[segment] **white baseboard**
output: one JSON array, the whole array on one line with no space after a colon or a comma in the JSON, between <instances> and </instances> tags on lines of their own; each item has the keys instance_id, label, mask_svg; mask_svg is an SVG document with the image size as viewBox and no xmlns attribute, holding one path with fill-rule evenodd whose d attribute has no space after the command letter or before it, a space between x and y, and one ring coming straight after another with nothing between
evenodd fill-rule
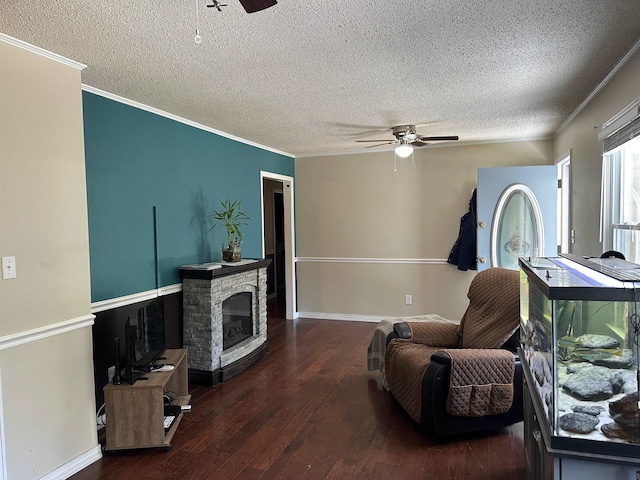
<instances>
[{"instance_id":1,"label":"white baseboard","mask_svg":"<svg viewBox=\"0 0 640 480\"><path fill-rule=\"evenodd\" d=\"M300 319L313 319L336 320L346 321L369 322L377 323L386 318L391 316L373 316L349 314L313 312L298 312L297 317Z\"/></svg>"},{"instance_id":2,"label":"white baseboard","mask_svg":"<svg viewBox=\"0 0 640 480\"><path fill-rule=\"evenodd\" d=\"M42 477L41 480L65 480L101 458L102 458L102 452L101 445L98 445L64 465Z\"/></svg>"}]
</instances>

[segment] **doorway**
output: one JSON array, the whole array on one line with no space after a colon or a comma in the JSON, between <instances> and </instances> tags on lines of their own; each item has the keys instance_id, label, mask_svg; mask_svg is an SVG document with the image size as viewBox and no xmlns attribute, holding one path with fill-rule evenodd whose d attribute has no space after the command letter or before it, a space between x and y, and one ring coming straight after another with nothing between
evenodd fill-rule
<instances>
[{"instance_id":1,"label":"doorway","mask_svg":"<svg viewBox=\"0 0 640 480\"><path fill-rule=\"evenodd\" d=\"M271 260L267 273L267 292L269 301L281 303L285 311L284 317L288 319L297 318L295 282L293 204L294 199L293 188L293 178L267 172L261 172L262 206L263 257Z\"/></svg>"},{"instance_id":2,"label":"doorway","mask_svg":"<svg viewBox=\"0 0 640 480\"><path fill-rule=\"evenodd\" d=\"M263 234L264 238L265 258L272 260L267 269L267 293L269 301L284 304L286 291L284 281L284 258L286 251L284 247L284 208L282 183L269 179L264 179L263 183L264 195L263 215L265 220Z\"/></svg>"},{"instance_id":3,"label":"doorway","mask_svg":"<svg viewBox=\"0 0 640 480\"><path fill-rule=\"evenodd\" d=\"M478 271L491 267L500 267L518 269L518 257L537 256L557 256L557 222L558 168L554 165L535 166L494 167L478 169L477 211L478 215L477 241Z\"/></svg>"}]
</instances>

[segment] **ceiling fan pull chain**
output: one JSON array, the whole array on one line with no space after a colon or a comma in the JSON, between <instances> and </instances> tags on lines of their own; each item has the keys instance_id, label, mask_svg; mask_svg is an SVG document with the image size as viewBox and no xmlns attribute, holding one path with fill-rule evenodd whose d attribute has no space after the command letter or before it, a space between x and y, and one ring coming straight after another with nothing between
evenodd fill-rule
<instances>
[{"instance_id":1,"label":"ceiling fan pull chain","mask_svg":"<svg viewBox=\"0 0 640 480\"><path fill-rule=\"evenodd\" d=\"M196 32L194 40L196 44L200 44L202 41L202 39L199 32L199 19L198 4L198 0L195 0L196 16Z\"/></svg>"}]
</instances>

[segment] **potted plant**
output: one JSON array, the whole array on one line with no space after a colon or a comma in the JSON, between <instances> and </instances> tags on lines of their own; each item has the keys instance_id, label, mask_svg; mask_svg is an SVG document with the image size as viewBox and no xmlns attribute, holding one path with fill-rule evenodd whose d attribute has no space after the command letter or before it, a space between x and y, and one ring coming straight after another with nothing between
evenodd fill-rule
<instances>
[{"instance_id":1,"label":"potted plant","mask_svg":"<svg viewBox=\"0 0 640 480\"><path fill-rule=\"evenodd\" d=\"M241 209L242 200L236 200L232 202L231 200L219 201L221 209L215 210L211 216L215 221L210 230L218 226L224 226L227 232L228 238L227 246L222 245L222 260L226 262L236 262L241 260L241 243L243 235L239 227L247 225L246 220L251 219Z\"/></svg>"}]
</instances>

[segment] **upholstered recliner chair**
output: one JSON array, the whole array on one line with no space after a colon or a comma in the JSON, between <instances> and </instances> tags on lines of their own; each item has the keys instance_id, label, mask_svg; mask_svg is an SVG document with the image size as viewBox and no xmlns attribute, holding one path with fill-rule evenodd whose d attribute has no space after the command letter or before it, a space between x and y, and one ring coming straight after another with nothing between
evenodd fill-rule
<instances>
[{"instance_id":1,"label":"upholstered recliner chair","mask_svg":"<svg viewBox=\"0 0 640 480\"><path fill-rule=\"evenodd\" d=\"M494 429L521 421L523 417L521 364L515 352L519 336L519 273L514 270L491 268L478 273L472 281L468 292L469 304L460 324L440 322L396 323L385 353L385 372L390 392L409 415L432 435L440 437L469 432Z\"/></svg>"}]
</instances>

